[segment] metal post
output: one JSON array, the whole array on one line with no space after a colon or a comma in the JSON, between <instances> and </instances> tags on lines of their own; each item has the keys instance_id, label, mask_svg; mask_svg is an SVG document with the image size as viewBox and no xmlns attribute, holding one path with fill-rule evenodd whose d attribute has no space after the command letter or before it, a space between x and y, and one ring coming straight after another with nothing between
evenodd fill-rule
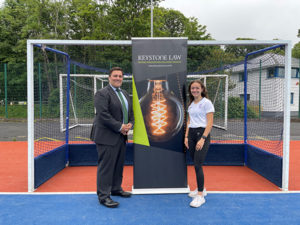
<instances>
[{"instance_id":1,"label":"metal post","mask_svg":"<svg viewBox=\"0 0 300 225\"><path fill-rule=\"evenodd\" d=\"M38 69L39 85L39 107L40 105L39 110L39 114L41 120L42 117L42 85L41 74L41 70L40 63L38 63Z\"/></svg>"},{"instance_id":2,"label":"metal post","mask_svg":"<svg viewBox=\"0 0 300 225\"><path fill-rule=\"evenodd\" d=\"M300 59L299 57L299 61L298 76L299 79L298 84L299 89L298 98L298 118L300 118Z\"/></svg>"},{"instance_id":3,"label":"metal post","mask_svg":"<svg viewBox=\"0 0 300 225\"><path fill-rule=\"evenodd\" d=\"M151 37L153 37L153 1L151 0Z\"/></svg>"},{"instance_id":4,"label":"metal post","mask_svg":"<svg viewBox=\"0 0 300 225\"><path fill-rule=\"evenodd\" d=\"M77 110L77 93L76 86L77 88L76 81L76 75L74 78L74 111L77 112L76 108ZM73 68L73 73L76 74L76 65L74 65Z\"/></svg>"},{"instance_id":5,"label":"metal post","mask_svg":"<svg viewBox=\"0 0 300 225\"><path fill-rule=\"evenodd\" d=\"M285 45L285 65L284 94L284 111L283 138L283 152L282 173L282 188L284 191L288 191L289 183L289 161L290 131L290 102L291 80L291 44L289 41L289 43Z\"/></svg>"},{"instance_id":6,"label":"metal post","mask_svg":"<svg viewBox=\"0 0 300 225\"><path fill-rule=\"evenodd\" d=\"M67 143L66 150L66 159L65 163L67 167L69 163L69 114L70 96L70 56L66 53L64 53L67 59L67 82L66 99L66 133L66 145Z\"/></svg>"},{"instance_id":7,"label":"metal post","mask_svg":"<svg viewBox=\"0 0 300 225\"><path fill-rule=\"evenodd\" d=\"M33 50L33 46L29 40L27 42L27 97L27 112L28 134L28 192L33 192L34 190L34 75L33 54L34 56Z\"/></svg>"},{"instance_id":8,"label":"metal post","mask_svg":"<svg viewBox=\"0 0 300 225\"><path fill-rule=\"evenodd\" d=\"M4 63L4 75L5 91L5 118L8 118L8 108L7 93L7 65L8 64Z\"/></svg>"},{"instance_id":9,"label":"metal post","mask_svg":"<svg viewBox=\"0 0 300 225\"><path fill-rule=\"evenodd\" d=\"M260 58L260 65L259 80L259 121L261 118L261 84L262 70L262 61Z\"/></svg>"},{"instance_id":10,"label":"metal post","mask_svg":"<svg viewBox=\"0 0 300 225\"><path fill-rule=\"evenodd\" d=\"M244 154L244 164L247 165L248 157L247 150L248 152L247 139L247 75L247 65L248 53L245 57L244 64L244 147L245 145Z\"/></svg>"}]
</instances>

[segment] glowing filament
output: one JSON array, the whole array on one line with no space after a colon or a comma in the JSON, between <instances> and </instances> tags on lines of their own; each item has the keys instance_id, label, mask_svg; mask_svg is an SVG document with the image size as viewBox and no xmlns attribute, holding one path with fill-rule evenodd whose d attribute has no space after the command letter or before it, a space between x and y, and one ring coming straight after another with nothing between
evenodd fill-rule
<instances>
[{"instance_id":1,"label":"glowing filament","mask_svg":"<svg viewBox=\"0 0 300 225\"><path fill-rule=\"evenodd\" d=\"M156 80L158 81L154 81L154 87L152 95L151 112L151 124L153 129L153 134L158 135L160 135L166 133L165 129L164 128L167 124L166 120L167 118L167 109L166 100L164 97L163 93L162 82L161 80Z\"/></svg>"}]
</instances>

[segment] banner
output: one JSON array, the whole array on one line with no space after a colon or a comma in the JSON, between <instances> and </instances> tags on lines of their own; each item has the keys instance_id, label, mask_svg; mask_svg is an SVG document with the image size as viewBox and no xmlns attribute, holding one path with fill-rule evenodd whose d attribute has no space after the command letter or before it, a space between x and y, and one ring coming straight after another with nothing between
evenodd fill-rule
<instances>
[{"instance_id":1,"label":"banner","mask_svg":"<svg viewBox=\"0 0 300 225\"><path fill-rule=\"evenodd\" d=\"M133 104L135 117L134 134L133 138L134 142L134 189L143 188L187 188L187 170L184 149L185 98L185 86L187 70L186 66L187 52L187 38L134 38L132 41L133 84Z\"/></svg>"}]
</instances>

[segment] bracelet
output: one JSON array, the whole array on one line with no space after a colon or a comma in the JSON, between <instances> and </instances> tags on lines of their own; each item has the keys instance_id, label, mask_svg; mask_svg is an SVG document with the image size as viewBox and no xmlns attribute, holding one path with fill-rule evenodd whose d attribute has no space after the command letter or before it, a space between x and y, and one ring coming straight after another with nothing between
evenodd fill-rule
<instances>
[{"instance_id":1,"label":"bracelet","mask_svg":"<svg viewBox=\"0 0 300 225\"><path fill-rule=\"evenodd\" d=\"M188 136L185 136L185 138L188 138Z\"/></svg>"},{"instance_id":2,"label":"bracelet","mask_svg":"<svg viewBox=\"0 0 300 225\"><path fill-rule=\"evenodd\" d=\"M207 136L202 135L201 139L202 137L205 141L207 138Z\"/></svg>"}]
</instances>

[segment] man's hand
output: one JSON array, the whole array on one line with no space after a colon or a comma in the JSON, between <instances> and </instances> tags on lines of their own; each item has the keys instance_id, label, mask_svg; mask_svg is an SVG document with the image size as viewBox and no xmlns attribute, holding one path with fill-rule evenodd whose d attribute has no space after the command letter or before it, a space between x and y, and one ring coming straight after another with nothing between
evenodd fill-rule
<instances>
[{"instance_id":1,"label":"man's hand","mask_svg":"<svg viewBox=\"0 0 300 225\"><path fill-rule=\"evenodd\" d=\"M127 123L129 124L126 124L128 131L132 128L133 124L132 126L132 123Z\"/></svg>"},{"instance_id":2,"label":"man's hand","mask_svg":"<svg viewBox=\"0 0 300 225\"><path fill-rule=\"evenodd\" d=\"M126 124L122 124L121 131L120 131L123 135L127 135L129 130L132 128L132 124L130 123Z\"/></svg>"}]
</instances>

